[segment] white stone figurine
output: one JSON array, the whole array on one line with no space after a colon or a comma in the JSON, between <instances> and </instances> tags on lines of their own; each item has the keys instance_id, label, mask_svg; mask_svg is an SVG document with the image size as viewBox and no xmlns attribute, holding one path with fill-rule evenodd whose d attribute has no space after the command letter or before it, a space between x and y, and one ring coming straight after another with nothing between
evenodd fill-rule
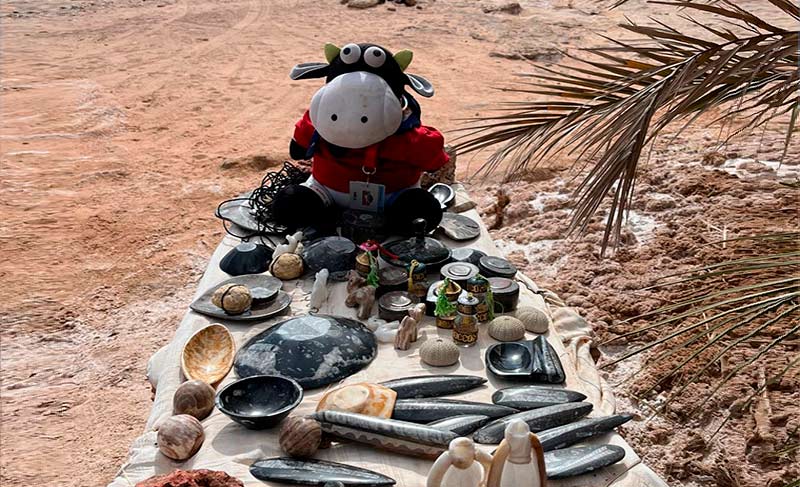
<instances>
[{"instance_id":1,"label":"white stone figurine","mask_svg":"<svg viewBox=\"0 0 800 487\"><path fill-rule=\"evenodd\" d=\"M287 243L277 245L273 253L273 261L279 256L285 253L301 253L302 251L301 242L303 238L303 234L302 231L298 231L291 235L286 236Z\"/></svg>"},{"instance_id":2,"label":"white stone figurine","mask_svg":"<svg viewBox=\"0 0 800 487\"><path fill-rule=\"evenodd\" d=\"M488 479L487 487L545 487L547 483L543 449L536 435L530 432L529 426L523 420L515 419L508 424L505 431L505 437L494 454Z\"/></svg>"},{"instance_id":3,"label":"white stone figurine","mask_svg":"<svg viewBox=\"0 0 800 487\"><path fill-rule=\"evenodd\" d=\"M309 300L309 308L313 311L319 311L319 310L327 299L328 295L327 281L329 276L329 271L326 269L322 269L315 274L315 278Z\"/></svg>"},{"instance_id":4,"label":"white stone figurine","mask_svg":"<svg viewBox=\"0 0 800 487\"><path fill-rule=\"evenodd\" d=\"M451 441L447 452L442 453L435 462L428 475L426 487L484 487L491 466L492 456L478 449L470 438L460 437Z\"/></svg>"}]
</instances>

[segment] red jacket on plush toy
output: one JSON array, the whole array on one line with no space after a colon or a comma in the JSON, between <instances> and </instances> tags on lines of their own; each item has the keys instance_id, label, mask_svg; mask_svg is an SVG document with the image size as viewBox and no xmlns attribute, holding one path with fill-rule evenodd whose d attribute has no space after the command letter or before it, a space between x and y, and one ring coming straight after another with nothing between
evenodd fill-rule
<instances>
[{"instance_id":1,"label":"red jacket on plush toy","mask_svg":"<svg viewBox=\"0 0 800 487\"><path fill-rule=\"evenodd\" d=\"M421 125L419 103L404 90L406 85L425 97L433 96L433 88L423 77L403 72L412 60L411 51L401 51L394 55L382 47L372 44L348 44L341 49L329 43L324 48L328 63L306 63L298 65L292 70L291 79L326 78L327 82L313 97L309 109L297 123L290 146L291 156L296 159L312 159L312 175L304 184L286 187L275 197L275 214L280 223L290 227L312 226L330 221L332 208L384 212L388 224L399 233L410 233L413 219L424 218L429 229L435 228L441 220L442 210L437 200L418 186L423 172L437 170L448 162L442 134L435 129Z\"/></svg>"}]
</instances>

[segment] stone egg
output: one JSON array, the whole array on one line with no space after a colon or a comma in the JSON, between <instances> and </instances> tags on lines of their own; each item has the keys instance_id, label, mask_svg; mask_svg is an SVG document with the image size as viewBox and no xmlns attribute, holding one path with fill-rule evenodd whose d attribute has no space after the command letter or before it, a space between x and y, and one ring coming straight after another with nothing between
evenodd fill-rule
<instances>
[{"instance_id":1,"label":"stone egg","mask_svg":"<svg viewBox=\"0 0 800 487\"><path fill-rule=\"evenodd\" d=\"M202 425L195 417L185 414L179 414L171 417L163 421L158 428L157 437L157 442L159 450L162 454L171 459L178 461L184 461L190 458L199 450L203 443L204 439L204 433Z\"/></svg>"},{"instance_id":2,"label":"stone egg","mask_svg":"<svg viewBox=\"0 0 800 487\"><path fill-rule=\"evenodd\" d=\"M174 394L173 399L173 415L187 414L192 416L199 420L203 420L212 412L214 407L215 391L210 385L200 380L190 380L180 385Z\"/></svg>"},{"instance_id":3,"label":"stone egg","mask_svg":"<svg viewBox=\"0 0 800 487\"><path fill-rule=\"evenodd\" d=\"M303 260L300 255L289 253L285 253L278 256L272 263L270 267L270 271L274 277L283 280L290 280L299 278L303 274L304 270Z\"/></svg>"},{"instance_id":4,"label":"stone egg","mask_svg":"<svg viewBox=\"0 0 800 487\"><path fill-rule=\"evenodd\" d=\"M308 458L313 456L320 446L322 437L322 432L320 423L313 418L298 416L294 416L285 420L281 428L279 435L279 443L282 450L292 457L301 458Z\"/></svg>"}]
</instances>

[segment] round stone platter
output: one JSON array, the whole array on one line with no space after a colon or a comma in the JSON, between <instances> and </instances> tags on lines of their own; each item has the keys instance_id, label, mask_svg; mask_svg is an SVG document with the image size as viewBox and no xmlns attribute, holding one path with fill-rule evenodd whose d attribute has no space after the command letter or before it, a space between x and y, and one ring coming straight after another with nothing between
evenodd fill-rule
<instances>
[{"instance_id":1,"label":"round stone platter","mask_svg":"<svg viewBox=\"0 0 800 487\"><path fill-rule=\"evenodd\" d=\"M305 389L317 388L336 382L357 372L371 363L377 353L377 344L373 333L360 322L345 317L322 315L305 315L288 319L266 330L252 338L237 351L234 363L235 372L241 378L257 375L278 375L293 379Z\"/></svg>"},{"instance_id":2,"label":"round stone platter","mask_svg":"<svg viewBox=\"0 0 800 487\"><path fill-rule=\"evenodd\" d=\"M439 227L446 236L456 241L465 241L477 238L480 234L480 225L472 219L464 215L448 212L444 212Z\"/></svg>"},{"instance_id":3,"label":"round stone platter","mask_svg":"<svg viewBox=\"0 0 800 487\"><path fill-rule=\"evenodd\" d=\"M288 309L292 299L290 295L280 290L282 285L280 280L272 276L261 274L249 274L235 277L227 280L209 289L193 302L189 307L194 311L204 315L220 319L234 321L250 321L263 320L280 314ZM236 315L227 313L210 301L215 290L224 285L230 283L241 284L247 286L255 297L257 297L250 309L241 314Z\"/></svg>"}]
</instances>

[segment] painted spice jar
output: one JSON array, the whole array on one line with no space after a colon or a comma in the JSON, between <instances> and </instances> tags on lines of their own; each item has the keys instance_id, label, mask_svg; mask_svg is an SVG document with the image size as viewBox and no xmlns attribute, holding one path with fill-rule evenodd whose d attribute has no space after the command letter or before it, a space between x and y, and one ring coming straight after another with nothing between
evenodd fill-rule
<instances>
[{"instance_id":1,"label":"painted spice jar","mask_svg":"<svg viewBox=\"0 0 800 487\"><path fill-rule=\"evenodd\" d=\"M469 279L465 286L465 290L473 295L478 300L478 304L476 306L476 317L480 323L485 323L491 319L489 298L488 294L491 288L488 279L480 275L478 275Z\"/></svg>"},{"instance_id":2,"label":"painted spice jar","mask_svg":"<svg viewBox=\"0 0 800 487\"><path fill-rule=\"evenodd\" d=\"M418 297L420 301L424 301L427 295L429 284L427 280L427 268L425 264L417 261L413 259L407 267L408 277L408 292Z\"/></svg>"},{"instance_id":3,"label":"painted spice jar","mask_svg":"<svg viewBox=\"0 0 800 487\"><path fill-rule=\"evenodd\" d=\"M435 309L434 311L436 326L443 329L453 329L457 314L455 303L462 290L458 284L446 278L440 285L437 295Z\"/></svg>"},{"instance_id":4,"label":"painted spice jar","mask_svg":"<svg viewBox=\"0 0 800 487\"><path fill-rule=\"evenodd\" d=\"M475 345L478 337L478 320L476 314L476 308L480 301L470 293L463 293L459 298L456 306L457 310L457 316L454 323L453 332L453 340L458 346L469 347Z\"/></svg>"}]
</instances>

